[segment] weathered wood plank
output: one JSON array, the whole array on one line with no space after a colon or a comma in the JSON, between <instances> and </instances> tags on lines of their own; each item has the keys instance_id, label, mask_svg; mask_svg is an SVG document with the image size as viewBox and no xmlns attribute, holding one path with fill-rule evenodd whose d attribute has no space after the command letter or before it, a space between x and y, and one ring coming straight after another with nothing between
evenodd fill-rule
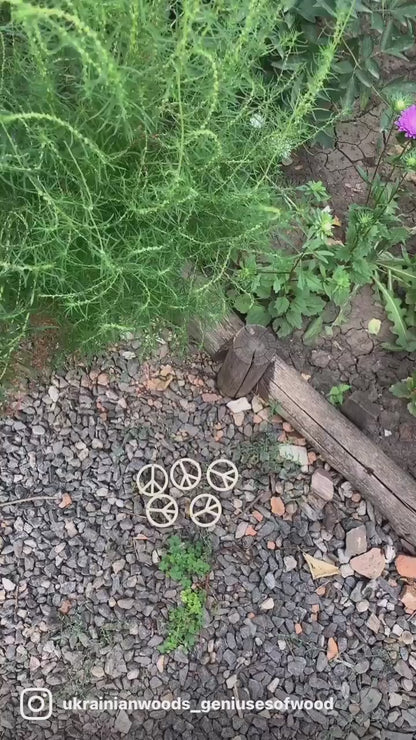
<instances>
[{"instance_id":1,"label":"weathered wood plank","mask_svg":"<svg viewBox=\"0 0 416 740\"><path fill-rule=\"evenodd\" d=\"M253 389L273 360L276 353L276 341L271 332L264 327L255 325L248 325L242 327L235 337L229 349L223 364L217 376L217 384L220 391L225 395L233 398L244 396Z\"/></svg>"},{"instance_id":2,"label":"weathered wood plank","mask_svg":"<svg viewBox=\"0 0 416 740\"><path fill-rule=\"evenodd\" d=\"M272 365L259 382L258 391L264 399L273 399L279 402L282 408L282 414L322 455L325 460L337 470L390 521L397 533L411 545L416 546L416 481L396 464L322 396L303 380L299 373L277 356ZM243 326L243 322L234 314L230 314L214 328L203 332L197 324L193 324L193 338L200 342L206 351L213 356L225 355L237 333Z\"/></svg>"},{"instance_id":3,"label":"weathered wood plank","mask_svg":"<svg viewBox=\"0 0 416 740\"><path fill-rule=\"evenodd\" d=\"M263 377L258 388L260 395L266 399L274 399L281 405L283 416L312 443L313 447L321 453L326 461L336 469L360 491L364 497L371 501L390 522L398 534L413 545L416 545L416 481L396 464L322 396L303 380L297 371L291 368L281 358L276 358L272 366Z\"/></svg>"}]
</instances>

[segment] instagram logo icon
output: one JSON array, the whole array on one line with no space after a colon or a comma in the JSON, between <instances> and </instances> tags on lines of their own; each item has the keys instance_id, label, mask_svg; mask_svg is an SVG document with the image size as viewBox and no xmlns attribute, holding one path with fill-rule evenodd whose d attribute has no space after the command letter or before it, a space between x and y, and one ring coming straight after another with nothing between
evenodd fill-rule
<instances>
[{"instance_id":1,"label":"instagram logo icon","mask_svg":"<svg viewBox=\"0 0 416 740\"><path fill-rule=\"evenodd\" d=\"M30 721L40 721L48 719L52 713L52 695L50 690L46 688L24 688L20 694L20 713L23 718Z\"/></svg>"}]
</instances>

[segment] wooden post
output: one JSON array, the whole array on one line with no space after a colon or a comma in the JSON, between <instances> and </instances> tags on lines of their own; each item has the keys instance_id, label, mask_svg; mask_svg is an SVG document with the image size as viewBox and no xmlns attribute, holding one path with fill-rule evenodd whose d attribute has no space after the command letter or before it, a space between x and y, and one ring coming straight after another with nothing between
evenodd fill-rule
<instances>
[{"instance_id":1,"label":"wooden post","mask_svg":"<svg viewBox=\"0 0 416 740\"><path fill-rule=\"evenodd\" d=\"M273 360L275 355L276 340L270 331L263 326L253 325L246 325L236 335L229 349L224 362L217 376L217 384L219 389L223 394L232 398L244 396L253 389Z\"/></svg>"}]
</instances>

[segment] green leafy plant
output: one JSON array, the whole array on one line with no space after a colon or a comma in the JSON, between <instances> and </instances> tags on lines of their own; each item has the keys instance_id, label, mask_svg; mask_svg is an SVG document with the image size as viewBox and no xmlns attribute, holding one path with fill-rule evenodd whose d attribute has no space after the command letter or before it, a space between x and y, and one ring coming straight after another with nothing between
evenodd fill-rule
<instances>
[{"instance_id":1,"label":"green leafy plant","mask_svg":"<svg viewBox=\"0 0 416 740\"><path fill-rule=\"evenodd\" d=\"M169 614L168 627L168 634L165 640L158 649L162 653L167 653L172 651L179 647L185 648L186 650L192 648L203 625L203 615L206 598L206 593L203 589L195 590L188 588L181 592L181 597L182 605L171 610Z\"/></svg>"},{"instance_id":2,"label":"green leafy plant","mask_svg":"<svg viewBox=\"0 0 416 740\"><path fill-rule=\"evenodd\" d=\"M207 575L210 571L211 567L208 559L210 555L210 549L207 542L185 542L175 535L169 538L169 548L167 553L163 555L159 565L160 570L169 577L179 582L185 589L191 586L193 577L201 579Z\"/></svg>"},{"instance_id":3,"label":"green leafy plant","mask_svg":"<svg viewBox=\"0 0 416 740\"><path fill-rule=\"evenodd\" d=\"M373 284L386 311L396 342L383 345L392 350L416 351L416 257L406 249L405 244L413 232L405 226L399 210L398 199L408 177L416 174L416 150L413 139L403 142L399 152L392 155L387 152L398 113L409 102L404 99L394 99L382 122L383 143L375 170L371 177L361 168L360 173L368 185L367 202L363 205L354 204L349 207L344 239L337 238L340 223L331 213L328 194L321 182L310 182L293 192L287 191L281 205L282 216L277 233L278 243L260 255L242 252L235 255L238 268L230 294L236 309L245 315L248 323L271 324L280 337L285 337L295 329L303 329L307 319L311 319L303 335L304 341L310 341L323 330L326 306L331 303L339 309L337 321L341 321L345 306L353 294L363 285ZM390 176L386 181L379 175L382 161L390 166ZM396 138L400 142L402 133Z\"/></svg>"},{"instance_id":4,"label":"green leafy plant","mask_svg":"<svg viewBox=\"0 0 416 740\"><path fill-rule=\"evenodd\" d=\"M416 416L416 370L411 376L390 386L390 391L398 398L408 399L407 409L411 415Z\"/></svg>"},{"instance_id":5,"label":"green leafy plant","mask_svg":"<svg viewBox=\"0 0 416 740\"><path fill-rule=\"evenodd\" d=\"M292 94L290 105L281 98L285 80L267 83L260 62L270 53L272 28L284 22L284 7L270 0L185 0L169 3L158 0L51 0L46 3L14 0L1 4L0 37L0 377L29 328L32 314L43 310L59 324L68 326L67 343L88 352L125 332L153 332L160 324L180 325L193 314L208 320L224 309L216 286L222 281L236 245L256 253L267 245L271 228L280 218L275 203L281 161L317 132L309 117L330 75L331 67L348 19L348 11L340 9L331 36L316 57L314 69Z\"/></svg>"},{"instance_id":6,"label":"green leafy plant","mask_svg":"<svg viewBox=\"0 0 416 740\"><path fill-rule=\"evenodd\" d=\"M328 393L328 399L332 405L342 405L344 401L346 393L350 390L351 386L347 384L341 384L334 386L332 386Z\"/></svg>"},{"instance_id":7,"label":"green leafy plant","mask_svg":"<svg viewBox=\"0 0 416 740\"><path fill-rule=\"evenodd\" d=\"M267 72L272 77L290 82L286 97L287 101L297 85L301 85L315 67L317 56L332 37L334 23L341 7L349 6L349 20L338 49L336 61L332 69L331 82L319 96L319 102L312 114L313 122L325 128L318 134L318 141L325 145L332 144L334 137L332 121L333 112L351 108L355 99L359 99L361 108L365 108L373 94L379 95L383 88L383 62L390 56L406 59L406 53L414 47L416 11L416 3L408 0L358 0L353 3L330 0L285 0L284 23L277 24L271 37L274 47L267 61ZM385 85L385 89L392 89L395 83L391 81ZM407 87L412 86L412 82L406 82Z\"/></svg>"},{"instance_id":8,"label":"green leafy plant","mask_svg":"<svg viewBox=\"0 0 416 740\"><path fill-rule=\"evenodd\" d=\"M160 561L159 568L169 577L179 582L183 587L180 596L182 605L169 611L168 624L168 635L158 650L163 653L169 652L181 646L188 650L194 645L198 634L203 625L203 616L206 599L206 588L200 584L192 585L194 580L198 581L204 578L209 574L211 567L209 560L211 549L207 541L189 542L182 541L178 536L171 536L169 540L169 548Z\"/></svg>"}]
</instances>

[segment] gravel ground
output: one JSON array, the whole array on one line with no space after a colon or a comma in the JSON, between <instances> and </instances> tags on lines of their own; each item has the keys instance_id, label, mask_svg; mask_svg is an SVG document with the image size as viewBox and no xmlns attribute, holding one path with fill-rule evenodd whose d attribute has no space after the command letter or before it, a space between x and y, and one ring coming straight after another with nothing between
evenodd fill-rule
<instances>
[{"instance_id":1,"label":"gravel ground","mask_svg":"<svg viewBox=\"0 0 416 740\"><path fill-rule=\"evenodd\" d=\"M416 619L405 611L400 598L404 584L395 569L394 559L401 546L396 536L370 505L320 459L291 428L254 398L251 410L232 412L214 390L214 369L208 359L197 354L183 362L170 358L165 343L152 363L138 363L134 341L87 368L81 365L51 379L50 384L24 396L11 416L0 421L0 502L37 496L53 498L0 508L0 593L2 637L1 648L0 729L5 740L45 738L225 738L286 738L410 740L416 736ZM157 462L168 468L180 456L194 456L205 469L212 460L225 456L236 461L241 477L234 491L220 495L224 513L214 532L206 535L213 544L213 562L204 628L196 647L186 655L182 650L161 658L158 647L164 638L168 609L178 602L178 586L157 569L170 532L149 528L133 481L144 463ZM76 713L61 707L71 696L95 698L189 700L194 709L204 699L286 699L334 700L332 710L305 709L288 712L216 710L206 713L162 709ZM55 702L51 718L38 722L23 720L19 713L19 690L30 687L49 688ZM349 560L376 547L383 571L370 579L359 574ZM340 574L313 581L302 553L338 564ZM276 462L277 442L295 444L307 465ZM192 537L196 529L185 515L187 500L181 496L176 533ZM335 657L327 656L336 644Z\"/></svg>"}]
</instances>

